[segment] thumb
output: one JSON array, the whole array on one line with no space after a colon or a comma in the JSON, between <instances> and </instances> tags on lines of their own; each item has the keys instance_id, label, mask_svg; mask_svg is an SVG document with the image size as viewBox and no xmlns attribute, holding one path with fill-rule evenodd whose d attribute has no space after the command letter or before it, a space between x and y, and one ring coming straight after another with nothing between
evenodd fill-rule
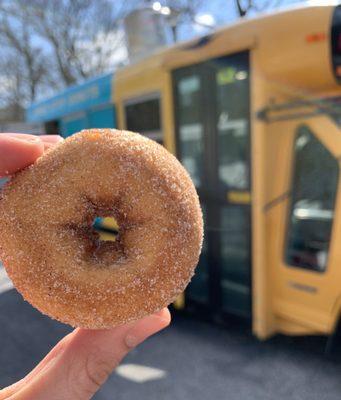
<instances>
[{"instance_id":1,"label":"thumb","mask_svg":"<svg viewBox=\"0 0 341 400\"><path fill-rule=\"evenodd\" d=\"M53 355L42 369L38 370L37 374L29 379L11 398L11 400L25 400L29 399L42 400L59 400L73 399L86 400L90 399L105 381L113 370L130 350L155 333L166 327L170 322L170 314L167 308L133 323L126 324L110 330L96 330L76 329L72 335L64 342L59 351L52 350Z\"/></svg>"},{"instance_id":2,"label":"thumb","mask_svg":"<svg viewBox=\"0 0 341 400\"><path fill-rule=\"evenodd\" d=\"M40 156L41 156L44 150L44 145L40 137L26 134L0 134L0 177L10 175L26 167L31 164Z\"/></svg>"}]
</instances>

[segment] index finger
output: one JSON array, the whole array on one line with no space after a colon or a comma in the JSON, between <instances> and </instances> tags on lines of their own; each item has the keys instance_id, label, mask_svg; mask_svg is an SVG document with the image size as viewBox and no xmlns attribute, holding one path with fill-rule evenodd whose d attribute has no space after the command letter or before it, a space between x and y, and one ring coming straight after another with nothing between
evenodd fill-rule
<instances>
[{"instance_id":1,"label":"index finger","mask_svg":"<svg viewBox=\"0 0 341 400\"><path fill-rule=\"evenodd\" d=\"M10 134L0 134L0 177L8 176L30 165L40 156L41 156L44 150L44 144L39 136L24 134Z\"/></svg>"}]
</instances>

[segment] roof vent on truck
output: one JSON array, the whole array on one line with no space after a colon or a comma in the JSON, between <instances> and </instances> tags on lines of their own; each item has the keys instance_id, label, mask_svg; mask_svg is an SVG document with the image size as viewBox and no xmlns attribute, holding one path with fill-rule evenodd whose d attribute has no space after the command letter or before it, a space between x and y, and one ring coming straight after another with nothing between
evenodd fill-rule
<instances>
[{"instance_id":1,"label":"roof vent on truck","mask_svg":"<svg viewBox=\"0 0 341 400\"><path fill-rule=\"evenodd\" d=\"M124 25L129 58L129 62L136 62L152 54L163 47L172 43L172 39L170 27L162 13L157 12L151 7L142 7L131 12L124 18Z\"/></svg>"}]
</instances>

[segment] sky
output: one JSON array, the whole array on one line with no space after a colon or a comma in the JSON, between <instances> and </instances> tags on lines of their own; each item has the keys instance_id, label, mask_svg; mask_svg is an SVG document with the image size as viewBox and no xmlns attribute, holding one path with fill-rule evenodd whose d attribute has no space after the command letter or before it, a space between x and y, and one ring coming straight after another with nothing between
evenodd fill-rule
<instances>
[{"instance_id":1,"label":"sky","mask_svg":"<svg viewBox=\"0 0 341 400\"><path fill-rule=\"evenodd\" d=\"M204 0L198 12L198 16L206 16L208 15L212 17L217 27L230 23L239 18L236 8L234 0ZM203 34L208 32L208 29L198 26L185 26L180 29L179 36L179 40L185 40L197 35ZM293 5L297 5L301 3L307 3L309 0L260 0L256 1L260 6L270 2L273 5L280 2L279 8L289 7ZM250 16L256 15L256 12L251 12ZM320 0L321 4L324 0Z\"/></svg>"},{"instance_id":2,"label":"sky","mask_svg":"<svg viewBox=\"0 0 341 400\"><path fill-rule=\"evenodd\" d=\"M235 0L201 0L201 5L197 11L197 18L203 19L204 21L213 23L214 27L219 27L231 23L239 18L235 3ZM178 35L178 40L187 40L210 32L210 29L197 24L186 23L179 28ZM118 65L126 64L128 62L127 57L127 49L125 45L125 40L122 40L122 45L118 46L108 59L108 70L116 69ZM258 4L270 3L273 5L280 2L280 8L301 3L305 3L308 1L302 0L253 0ZM38 98L45 98L54 92L53 88L49 93L49 88L43 88L45 89L38 93ZM124 36L123 25L118 30L111 32L113 36ZM110 39L110 37L103 45L106 47L111 48L113 42L115 42L114 38ZM92 44L86 41L84 45L87 49L91 48ZM167 0L158 0L163 5L167 4ZM114 6L118 4L116 0L111 0ZM136 0L136 5L141 5L141 0ZM2 83L0 86L0 95L1 93L1 87L6 88ZM250 16L257 14L251 11ZM329 0L319 0L322 2ZM98 40L100 40L100 31ZM134 0L133 0L132 5L134 6ZM94 41L94 46L97 44Z\"/></svg>"},{"instance_id":3,"label":"sky","mask_svg":"<svg viewBox=\"0 0 341 400\"><path fill-rule=\"evenodd\" d=\"M188 19L177 26L177 40L180 41L188 40L192 38L212 32L213 29L232 23L240 18L236 6L236 0L199 0L199 7L196 14L196 20L201 20L205 25L193 23ZM255 4L261 9L265 9L266 3L270 12L276 8L280 8L289 7L296 4L311 2L315 0L254 0ZM172 4L172 0L132 0L130 3L133 9L142 7L148 5L152 6L156 12L161 12L161 8ZM125 60L121 56L125 53L121 51L117 51L113 56L113 60L119 63ZM172 42L172 36L170 26L168 30L165 26L165 39L170 45ZM259 14L259 11L249 11L248 16L253 16ZM115 0L111 0L114 6L117 4ZM245 4L247 0L241 0L242 4ZM206 27L210 24L213 28ZM322 2L327 0L319 0ZM181 0L178 1L181 5Z\"/></svg>"}]
</instances>

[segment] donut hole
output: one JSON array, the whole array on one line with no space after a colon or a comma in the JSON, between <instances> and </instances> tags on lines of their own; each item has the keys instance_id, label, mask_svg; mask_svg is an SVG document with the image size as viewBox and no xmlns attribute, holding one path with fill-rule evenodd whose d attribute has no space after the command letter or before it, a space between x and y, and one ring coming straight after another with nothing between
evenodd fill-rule
<instances>
[{"instance_id":1,"label":"donut hole","mask_svg":"<svg viewBox=\"0 0 341 400\"><path fill-rule=\"evenodd\" d=\"M114 265L120 260L125 259L124 228L119 229L116 217L103 216L105 215L101 214L91 219L92 223L85 228L82 234L82 230L78 231L78 235L85 245L83 255L88 262L99 267L108 267Z\"/></svg>"},{"instance_id":2,"label":"donut hole","mask_svg":"<svg viewBox=\"0 0 341 400\"><path fill-rule=\"evenodd\" d=\"M99 241L104 242L114 242L116 239L118 235L119 231L119 226L116 219L114 217L110 216L105 217L97 216L93 219L92 225L91 225L93 230L99 235Z\"/></svg>"}]
</instances>

